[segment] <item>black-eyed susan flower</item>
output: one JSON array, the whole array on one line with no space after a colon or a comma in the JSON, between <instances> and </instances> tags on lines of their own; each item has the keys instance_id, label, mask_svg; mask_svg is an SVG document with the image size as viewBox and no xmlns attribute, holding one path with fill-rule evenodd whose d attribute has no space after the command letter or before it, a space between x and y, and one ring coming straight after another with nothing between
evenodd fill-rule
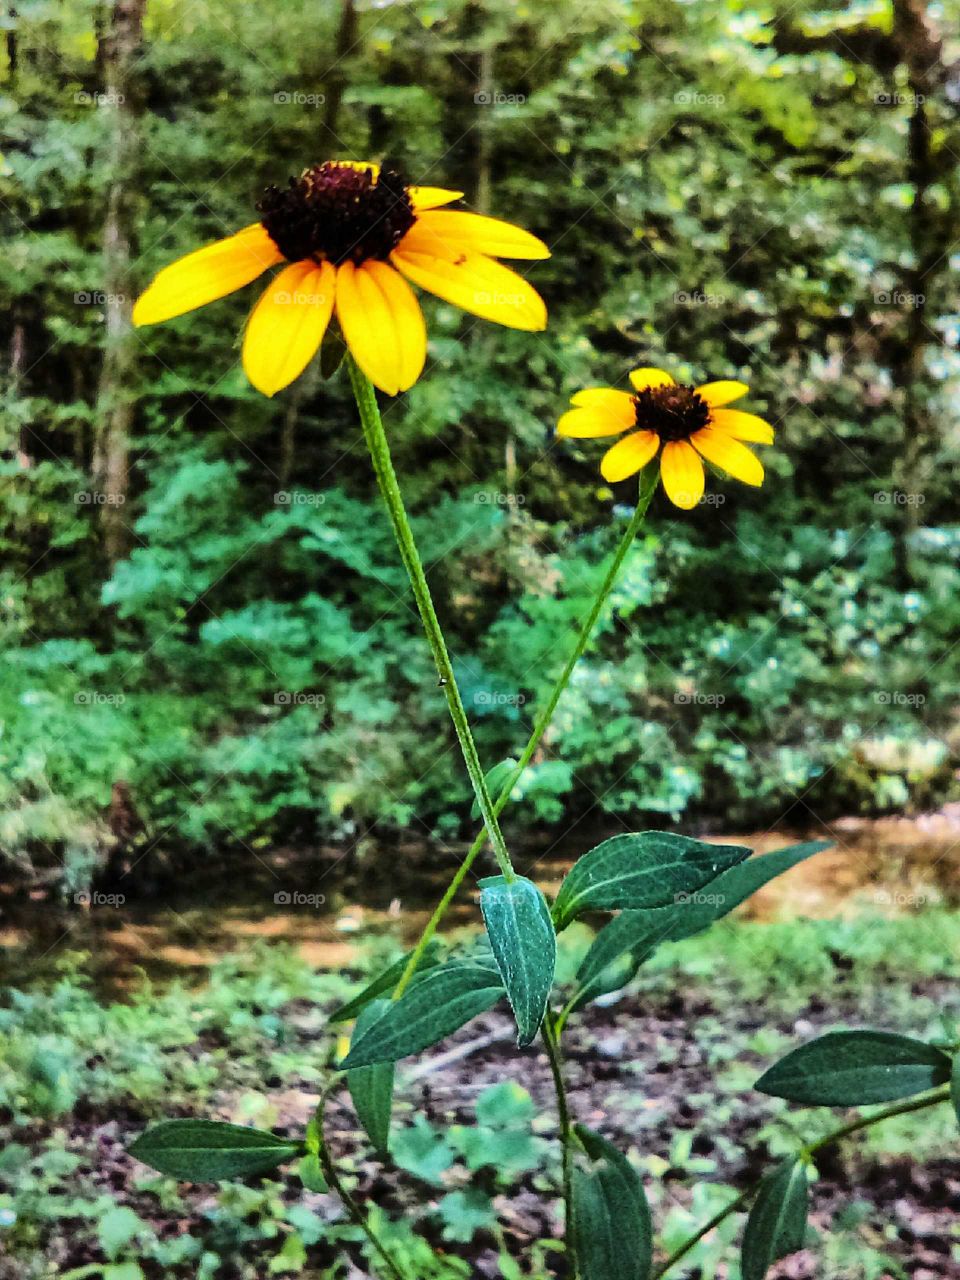
<instances>
[{"instance_id":1,"label":"black-eyed susan flower","mask_svg":"<svg viewBox=\"0 0 960 1280\"><path fill-rule=\"evenodd\" d=\"M257 207L261 221L184 257L161 271L136 303L132 321L139 326L162 322L207 304L249 284L269 268L283 264L251 312L243 337L242 364L252 384L269 397L293 381L316 354L332 316L336 315L345 343L362 371L383 391L394 394L413 385L426 362L426 332L420 305L407 280L470 313L516 329L536 331L546 327L544 302L525 279L494 259L540 259L549 257L549 249L533 235L504 221L468 212L441 208L462 196L461 192L407 184L397 172L371 164L338 161L316 165L283 188L269 187Z\"/></svg>"},{"instance_id":2,"label":"black-eyed susan flower","mask_svg":"<svg viewBox=\"0 0 960 1280\"><path fill-rule=\"evenodd\" d=\"M603 457L600 470L604 478L611 483L628 478L641 470L660 453L660 473L668 498L679 507L689 510L700 501L706 485L702 458L744 483L759 486L765 477L761 462L743 442L770 444L775 436L771 425L754 414L724 407L748 393L748 386L739 381L717 381L698 386L677 384L670 374L655 368L639 368L629 374L634 393L608 388L590 388L572 396L573 407L559 419L557 435L579 439L624 435Z\"/></svg>"}]
</instances>

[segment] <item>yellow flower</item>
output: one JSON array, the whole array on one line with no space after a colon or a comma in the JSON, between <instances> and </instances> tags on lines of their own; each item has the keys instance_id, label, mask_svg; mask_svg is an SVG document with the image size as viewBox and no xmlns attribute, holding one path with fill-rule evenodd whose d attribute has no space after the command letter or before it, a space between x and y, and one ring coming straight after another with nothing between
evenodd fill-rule
<instances>
[{"instance_id":1,"label":"yellow flower","mask_svg":"<svg viewBox=\"0 0 960 1280\"><path fill-rule=\"evenodd\" d=\"M540 259L549 257L549 249L533 235L506 222L467 212L441 209L463 193L407 184L395 171L362 162L328 162L309 169L282 189L270 187L257 207L262 219L233 235L191 253L160 272L134 306L133 321L138 326L159 323L209 303L247 285L270 268L284 263L251 312L243 338L242 363L252 385L270 397L294 380L314 357L334 312L346 344L363 372L382 390L393 395L412 386L421 372L426 358L426 332L420 305L407 280L468 312L510 327L537 332L546 326L545 304L524 278L499 263L495 258Z\"/></svg>"},{"instance_id":2,"label":"yellow flower","mask_svg":"<svg viewBox=\"0 0 960 1280\"><path fill-rule=\"evenodd\" d=\"M660 472L668 497L678 507L691 510L701 499L706 481L701 457L746 484L761 486L765 474L761 462L742 442L773 444L773 426L754 414L723 407L746 394L749 386L737 381L716 381L696 387L676 383L670 374L654 368L639 368L629 375L635 394L608 388L585 389L572 397L573 408L560 417L556 433L564 438L594 438L628 433L607 451L601 462L601 473L608 482L620 481L638 472L661 451Z\"/></svg>"}]
</instances>

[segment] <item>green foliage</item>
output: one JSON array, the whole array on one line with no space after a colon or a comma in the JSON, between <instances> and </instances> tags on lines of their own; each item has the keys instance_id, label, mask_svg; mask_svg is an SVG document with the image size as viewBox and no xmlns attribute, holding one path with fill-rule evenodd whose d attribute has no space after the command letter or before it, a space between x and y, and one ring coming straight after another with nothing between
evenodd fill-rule
<instances>
[{"instance_id":1,"label":"green foliage","mask_svg":"<svg viewBox=\"0 0 960 1280\"><path fill-rule=\"evenodd\" d=\"M579 1124L576 1128L577 1139L591 1163L586 1169L576 1162L572 1175L572 1234L579 1270L584 1280L649 1280L652 1256L652 1222L640 1178L630 1163L610 1142Z\"/></svg>"},{"instance_id":2,"label":"green foliage","mask_svg":"<svg viewBox=\"0 0 960 1280\"><path fill-rule=\"evenodd\" d=\"M793 1101L815 1105L850 1106L889 1101L909 1097L947 1082L951 1077L951 1058L935 1046L904 1036L882 1031L834 1031L796 1049L768 1070L757 1082L756 1087L763 1092Z\"/></svg>"},{"instance_id":3,"label":"green foliage","mask_svg":"<svg viewBox=\"0 0 960 1280\"><path fill-rule=\"evenodd\" d=\"M165 1121L149 1129L130 1146L129 1153L164 1174L183 1180L198 1182L236 1178L268 1172L300 1153L302 1149L300 1143L290 1143L268 1132L221 1122L188 1119Z\"/></svg>"},{"instance_id":4,"label":"green foliage","mask_svg":"<svg viewBox=\"0 0 960 1280\"><path fill-rule=\"evenodd\" d=\"M134 293L161 265L249 220L261 188L329 154L388 156L541 234L555 251L535 272L550 305L551 327L536 338L486 326L429 301L430 374L389 408L388 424L485 762L515 755L556 674L635 491L599 485L593 442L550 445L552 428L570 393L593 382L621 385L635 363L667 364L682 378L743 375L779 430L763 492L713 481L715 502L681 518L659 499L549 737L517 787L516 828L532 830L596 803L611 819L766 823L789 809L883 811L938 799L953 785L960 587L955 504L958 281L949 266L958 191L950 169L926 193L937 263L926 286L927 349L912 353L924 432L909 432L903 372L914 309L897 295L915 254L909 99L902 65L863 55L857 33L879 42L891 6L693 4L622 0L584 12L561 3L535 22L521 6L450 3L359 10L346 59L332 59L341 13L284 0L276 16L211 0L207 22L189 21L182 0L149 3L134 88L140 139L130 179ZM8 665L0 699L0 852L22 879L67 864L74 892L112 846L103 817L114 782L127 782L150 839L184 855L261 839L350 837L373 821L448 838L470 825L468 797L381 516L341 372L320 386L309 376L270 403L249 389L230 351L257 287L136 337L130 483L122 509L130 550L111 571L104 558L91 464L99 444L101 363L106 346L102 243L112 156L109 106L98 106L107 37L89 3L64 8L20 4L7 25L21 57L2 69L0 194L9 222L0 274L0 348L16 367L1 388L7 437L0 467L0 626ZM939 86L924 105L941 160L959 150L955 112ZM472 71L482 48L503 101L478 105ZM955 28L958 6L949 0L936 21Z\"/></svg>"},{"instance_id":5,"label":"green foliage","mask_svg":"<svg viewBox=\"0 0 960 1280\"><path fill-rule=\"evenodd\" d=\"M378 1153L383 1157L388 1153L395 1078L395 1064L391 1060L368 1066L363 1066L347 1071L346 1076L349 1091L360 1122ZM355 1036L362 1034L364 1028L379 1018L382 1002L376 1001L364 1006L356 1022Z\"/></svg>"}]
</instances>

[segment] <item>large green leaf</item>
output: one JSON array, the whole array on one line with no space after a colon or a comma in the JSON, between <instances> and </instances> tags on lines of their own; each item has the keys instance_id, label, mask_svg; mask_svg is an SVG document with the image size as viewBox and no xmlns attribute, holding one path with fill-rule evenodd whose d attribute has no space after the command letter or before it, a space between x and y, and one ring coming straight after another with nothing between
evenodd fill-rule
<instances>
[{"instance_id":1,"label":"large green leaf","mask_svg":"<svg viewBox=\"0 0 960 1280\"><path fill-rule=\"evenodd\" d=\"M652 831L614 836L582 856L575 864L563 882L554 907L554 918L558 931L578 916L590 911L652 908L673 905L684 895L698 891L728 869L748 857L750 850L744 846L710 844L672 833Z\"/></svg>"},{"instance_id":2,"label":"large green leaf","mask_svg":"<svg viewBox=\"0 0 960 1280\"><path fill-rule=\"evenodd\" d=\"M227 1123L196 1119L179 1119L161 1122L144 1132L128 1149L130 1154L160 1172L182 1180L198 1182L237 1178L270 1170L302 1153L304 1144L278 1137L269 1132Z\"/></svg>"},{"instance_id":3,"label":"large green leaf","mask_svg":"<svg viewBox=\"0 0 960 1280\"><path fill-rule=\"evenodd\" d=\"M808 1186L805 1163L798 1159L790 1159L763 1180L749 1214L743 1237L741 1256L743 1280L763 1280L770 1266L779 1259L802 1248L806 1231L808 1203Z\"/></svg>"},{"instance_id":4,"label":"large green leaf","mask_svg":"<svg viewBox=\"0 0 960 1280\"><path fill-rule=\"evenodd\" d=\"M797 1102L815 1105L854 1106L895 1100L923 1092L951 1079L951 1060L942 1050L918 1040L883 1031L856 1030L832 1032L794 1050L764 1074L754 1086L762 1092Z\"/></svg>"},{"instance_id":5,"label":"large green leaf","mask_svg":"<svg viewBox=\"0 0 960 1280\"><path fill-rule=\"evenodd\" d=\"M417 976L399 1000L384 1001L376 1017L354 1034L349 1053L340 1066L348 1070L377 1063L394 1061L426 1048L447 1036L478 1014L487 1010L505 994L502 981L496 967L476 959L451 959Z\"/></svg>"},{"instance_id":6,"label":"large green leaf","mask_svg":"<svg viewBox=\"0 0 960 1280\"><path fill-rule=\"evenodd\" d=\"M330 1022L346 1021L356 1018L362 1009L379 996L392 992L402 976L410 959L410 955L404 955L380 974L357 995L330 1015ZM441 948L438 942L432 941L426 947L417 967L417 974L422 973L439 963Z\"/></svg>"},{"instance_id":7,"label":"large green leaf","mask_svg":"<svg viewBox=\"0 0 960 1280\"><path fill-rule=\"evenodd\" d=\"M649 1209L638 1174L620 1151L605 1139L579 1124L575 1131L592 1164L586 1169L578 1162L572 1170L572 1233L581 1280L649 1280L652 1256L652 1227Z\"/></svg>"},{"instance_id":8,"label":"large green leaf","mask_svg":"<svg viewBox=\"0 0 960 1280\"><path fill-rule=\"evenodd\" d=\"M557 941L549 909L541 891L528 879L520 877L508 882L502 875L482 880L480 903L491 947L517 1022L519 1047L527 1046L535 1037L542 1022L553 983L556 961Z\"/></svg>"},{"instance_id":9,"label":"large green leaf","mask_svg":"<svg viewBox=\"0 0 960 1280\"><path fill-rule=\"evenodd\" d=\"M748 859L724 872L711 882L705 891L690 894L672 906L642 910L624 911L601 930L581 964L576 977L582 988L576 1006L629 982L639 966L662 942L679 940L704 930L734 909L765 884L811 856L829 847L829 842L807 842ZM632 963L620 963L608 976L604 973L628 952ZM624 979L617 985L618 976Z\"/></svg>"},{"instance_id":10,"label":"large green leaf","mask_svg":"<svg viewBox=\"0 0 960 1280\"><path fill-rule=\"evenodd\" d=\"M378 1153L384 1155L388 1154L395 1074L395 1062L389 1061L355 1068L346 1072L347 1083L359 1120ZM379 1019L389 1001L375 1000L362 1010L356 1024L354 1039L368 1026Z\"/></svg>"}]
</instances>

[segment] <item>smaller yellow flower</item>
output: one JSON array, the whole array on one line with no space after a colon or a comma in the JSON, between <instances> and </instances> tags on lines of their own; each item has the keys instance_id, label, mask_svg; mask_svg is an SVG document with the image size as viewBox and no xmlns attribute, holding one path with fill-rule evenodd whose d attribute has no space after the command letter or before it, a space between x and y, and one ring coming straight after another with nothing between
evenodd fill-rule
<instances>
[{"instance_id":1,"label":"smaller yellow flower","mask_svg":"<svg viewBox=\"0 0 960 1280\"><path fill-rule=\"evenodd\" d=\"M749 392L748 386L738 381L716 381L696 387L677 383L670 374L655 368L639 368L630 373L634 394L610 388L591 388L576 393L570 402L575 406L560 418L557 429L558 436L582 439L627 434L607 451L601 462L601 474L611 484L636 474L660 452L661 477L668 497L678 508L691 509L700 501L706 485L702 458L746 484L760 486L765 475L761 462L743 442L771 444L775 436L772 426L754 414L724 407Z\"/></svg>"}]
</instances>

